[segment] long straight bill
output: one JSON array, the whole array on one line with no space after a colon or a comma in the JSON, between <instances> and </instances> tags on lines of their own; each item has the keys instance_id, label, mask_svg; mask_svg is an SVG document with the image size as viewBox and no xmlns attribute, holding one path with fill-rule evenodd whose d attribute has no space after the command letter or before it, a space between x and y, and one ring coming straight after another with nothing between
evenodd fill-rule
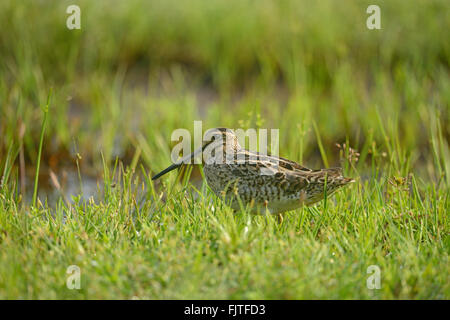
<instances>
[{"instance_id":1,"label":"long straight bill","mask_svg":"<svg viewBox=\"0 0 450 320\"><path fill-rule=\"evenodd\" d=\"M153 175L152 180L155 180L159 178L165 174L179 167L184 163L192 163L192 160L197 156L202 153L203 148L199 148L192 153L182 158L170 166L165 169L154 176Z\"/></svg>"}]
</instances>

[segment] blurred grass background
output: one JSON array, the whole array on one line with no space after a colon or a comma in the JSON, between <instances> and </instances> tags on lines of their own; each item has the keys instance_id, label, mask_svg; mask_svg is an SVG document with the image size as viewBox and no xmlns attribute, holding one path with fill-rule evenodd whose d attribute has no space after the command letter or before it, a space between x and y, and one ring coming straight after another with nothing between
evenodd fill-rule
<instances>
[{"instance_id":1,"label":"blurred grass background","mask_svg":"<svg viewBox=\"0 0 450 320\"><path fill-rule=\"evenodd\" d=\"M386 1L239 1L235 0L189 1L87 1L1 0L0 13L0 298L82 298L166 298L297 299L301 298L372 299L448 299L449 205L448 178L450 173L449 130L449 0ZM233 128L280 128L280 155L314 168L338 165L358 181L329 200L287 215L282 225L269 217L252 217L244 211L236 215L205 187L184 181L175 184L175 173L153 186L148 176L170 164L171 132L179 127L193 131L193 120L203 120L203 129L221 126ZM38 156L44 110L49 90L53 88L43 146L37 205L29 205ZM82 290L68 290L65 286L67 265L82 267ZM367 266L375 264L382 268L382 290L367 290ZM367 6L377 3L381 9L381 30L366 29ZM66 29L67 6L74 4L81 7L81 30ZM49 189L58 189L58 199L47 205L46 183ZM98 187L100 196L95 199L90 197Z\"/></svg>"},{"instance_id":2,"label":"blurred grass background","mask_svg":"<svg viewBox=\"0 0 450 320\"><path fill-rule=\"evenodd\" d=\"M4 159L11 141L22 144L26 164L35 164L42 114L40 107L45 103L50 86L55 88L44 148L43 164L56 167L68 161L73 165L77 151L83 157L82 166L102 169L100 149L107 160L121 159L129 163L139 146L147 164L155 172L154 164L167 160L172 129L183 127L193 131L193 120L203 120L205 128L217 126L280 128L280 154L301 161L313 167L323 167L313 126L315 121L329 164L338 164L338 150L334 144L347 141L356 150L366 149L362 160L370 160L372 147L388 152L388 161L407 156L411 166L427 179L439 180L439 167L447 168L449 132L449 44L445 30L449 30L448 1L375 1L381 8L381 30L367 30L366 25L368 1L339 2L335 1L188 1L75 1L81 7L81 30L67 30L65 9L74 1L5 1L0 3L0 157ZM299 148L298 136L303 136L305 143ZM397 154L389 153L391 147Z\"/></svg>"}]
</instances>

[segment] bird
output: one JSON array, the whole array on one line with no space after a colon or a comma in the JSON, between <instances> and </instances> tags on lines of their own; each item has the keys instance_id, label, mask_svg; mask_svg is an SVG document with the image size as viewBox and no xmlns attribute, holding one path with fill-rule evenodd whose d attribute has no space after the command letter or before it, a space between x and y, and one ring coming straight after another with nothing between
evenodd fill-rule
<instances>
[{"instance_id":1,"label":"bird","mask_svg":"<svg viewBox=\"0 0 450 320\"><path fill-rule=\"evenodd\" d=\"M330 196L337 190L356 180L344 177L340 167L312 170L293 161L280 157L247 150L242 148L235 133L229 128L214 128L207 131L202 146L193 152L187 155L152 177L153 181L186 163L191 163L193 159L201 155L204 163L203 168L207 184L217 196L222 198L235 212L246 207L254 214L279 214L297 209L303 206L310 206Z\"/></svg>"}]
</instances>

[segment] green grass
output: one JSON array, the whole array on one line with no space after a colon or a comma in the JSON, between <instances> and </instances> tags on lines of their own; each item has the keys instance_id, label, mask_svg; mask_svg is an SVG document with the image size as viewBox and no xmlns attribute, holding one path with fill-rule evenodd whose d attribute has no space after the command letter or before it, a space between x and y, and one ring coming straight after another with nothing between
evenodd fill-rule
<instances>
[{"instance_id":1,"label":"green grass","mask_svg":"<svg viewBox=\"0 0 450 320\"><path fill-rule=\"evenodd\" d=\"M190 184L168 186L172 191L165 200L161 200L162 191L149 190L143 193L141 181L132 178L131 172L120 169L110 176L120 177L115 187L110 187L114 179L106 178L104 197L101 201L82 201L77 197L70 206L61 200L53 210L45 206L35 210L20 210L7 189L2 191L1 203L0 298L65 298L162 299L166 298L297 299L323 298L330 299L446 299L449 295L448 254L448 192L428 187L421 196L416 192L414 179L411 192L402 185L393 185L385 180L356 184L328 200L326 211L322 204L287 214L281 225L275 217L252 216L244 211L236 215L205 187L195 191ZM81 290L66 289L66 270L72 264L81 268ZM381 290L370 290L366 287L367 269L372 264L381 268Z\"/></svg>"},{"instance_id":2,"label":"green grass","mask_svg":"<svg viewBox=\"0 0 450 320\"><path fill-rule=\"evenodd\" d=\"M229 0L177 2L167 1L78 1L82 11L82 30L68 31L65 26L65 9L72 1L4 1L0 2L0 217L0 299L168 298L295 299L450 299L449 252L450 99L449 76L450 49L445 31L450 26L448 1L375 1L381 6L382 30L370 31L365 27L366 9L370 1L339 3L332 1L241 1ZM153 186L148 177L169 165L172 130L183 127L193 132L193 120L203 120L203 129L220 126L235 128L278 128L280 133L280 155L311 167L342 166L346 176L354 177L358 182L314 206L287 213L281 225L275 217L251 216L244 210L236 215L201 182L198 170L192 171L193 180L177 179L173 172ZM66 269L72 264L81 268L81 290L68 290ZM377 265L381 270L381 290L369 290L366 285L368 266ZM91 198L86 178L93 175L98 184L98 196ZM41 111L52 87L52 101L48 114ZM55 202L48 195L54 188L58 195ZM31 198L34 180L39 192ZM75 181L66 178L67 172L75 173Z\"/></svg>"}]
</instances>

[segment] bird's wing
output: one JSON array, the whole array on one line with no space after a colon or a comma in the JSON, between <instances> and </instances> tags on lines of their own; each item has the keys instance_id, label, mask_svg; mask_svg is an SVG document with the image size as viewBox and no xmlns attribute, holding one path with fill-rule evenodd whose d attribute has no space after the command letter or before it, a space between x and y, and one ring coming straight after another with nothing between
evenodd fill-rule
<instances>
[{"instance_id":1,"label":"bird's wing","mask_svg":"<svg viewBox=\"0 0 450 320\"><path fill-rule=\"evenodd\" d=\"M285 158L280 157L276 157L272 156L274 158L278 158L279 160L280 166L288 170L298 171L307 172L312 172L316 171L303 166L294 161L289 160Z\"/></svg>"},{"instance_id":2,"label":"bird's wing","mask_svg":"<svg viewBox=\"0 0 450 320\"><path fill-rule=\"evenodd\" d=\"M309 182L307 178L307 173L313 171L287 159L256 153L245 150L244 151L245 162L233 166L233 175L238 178L245 180L252 180L258 183L265 183L279 186L286 191L289 190L293 192L304 188Z\"/></svg>"}]
</instances>

